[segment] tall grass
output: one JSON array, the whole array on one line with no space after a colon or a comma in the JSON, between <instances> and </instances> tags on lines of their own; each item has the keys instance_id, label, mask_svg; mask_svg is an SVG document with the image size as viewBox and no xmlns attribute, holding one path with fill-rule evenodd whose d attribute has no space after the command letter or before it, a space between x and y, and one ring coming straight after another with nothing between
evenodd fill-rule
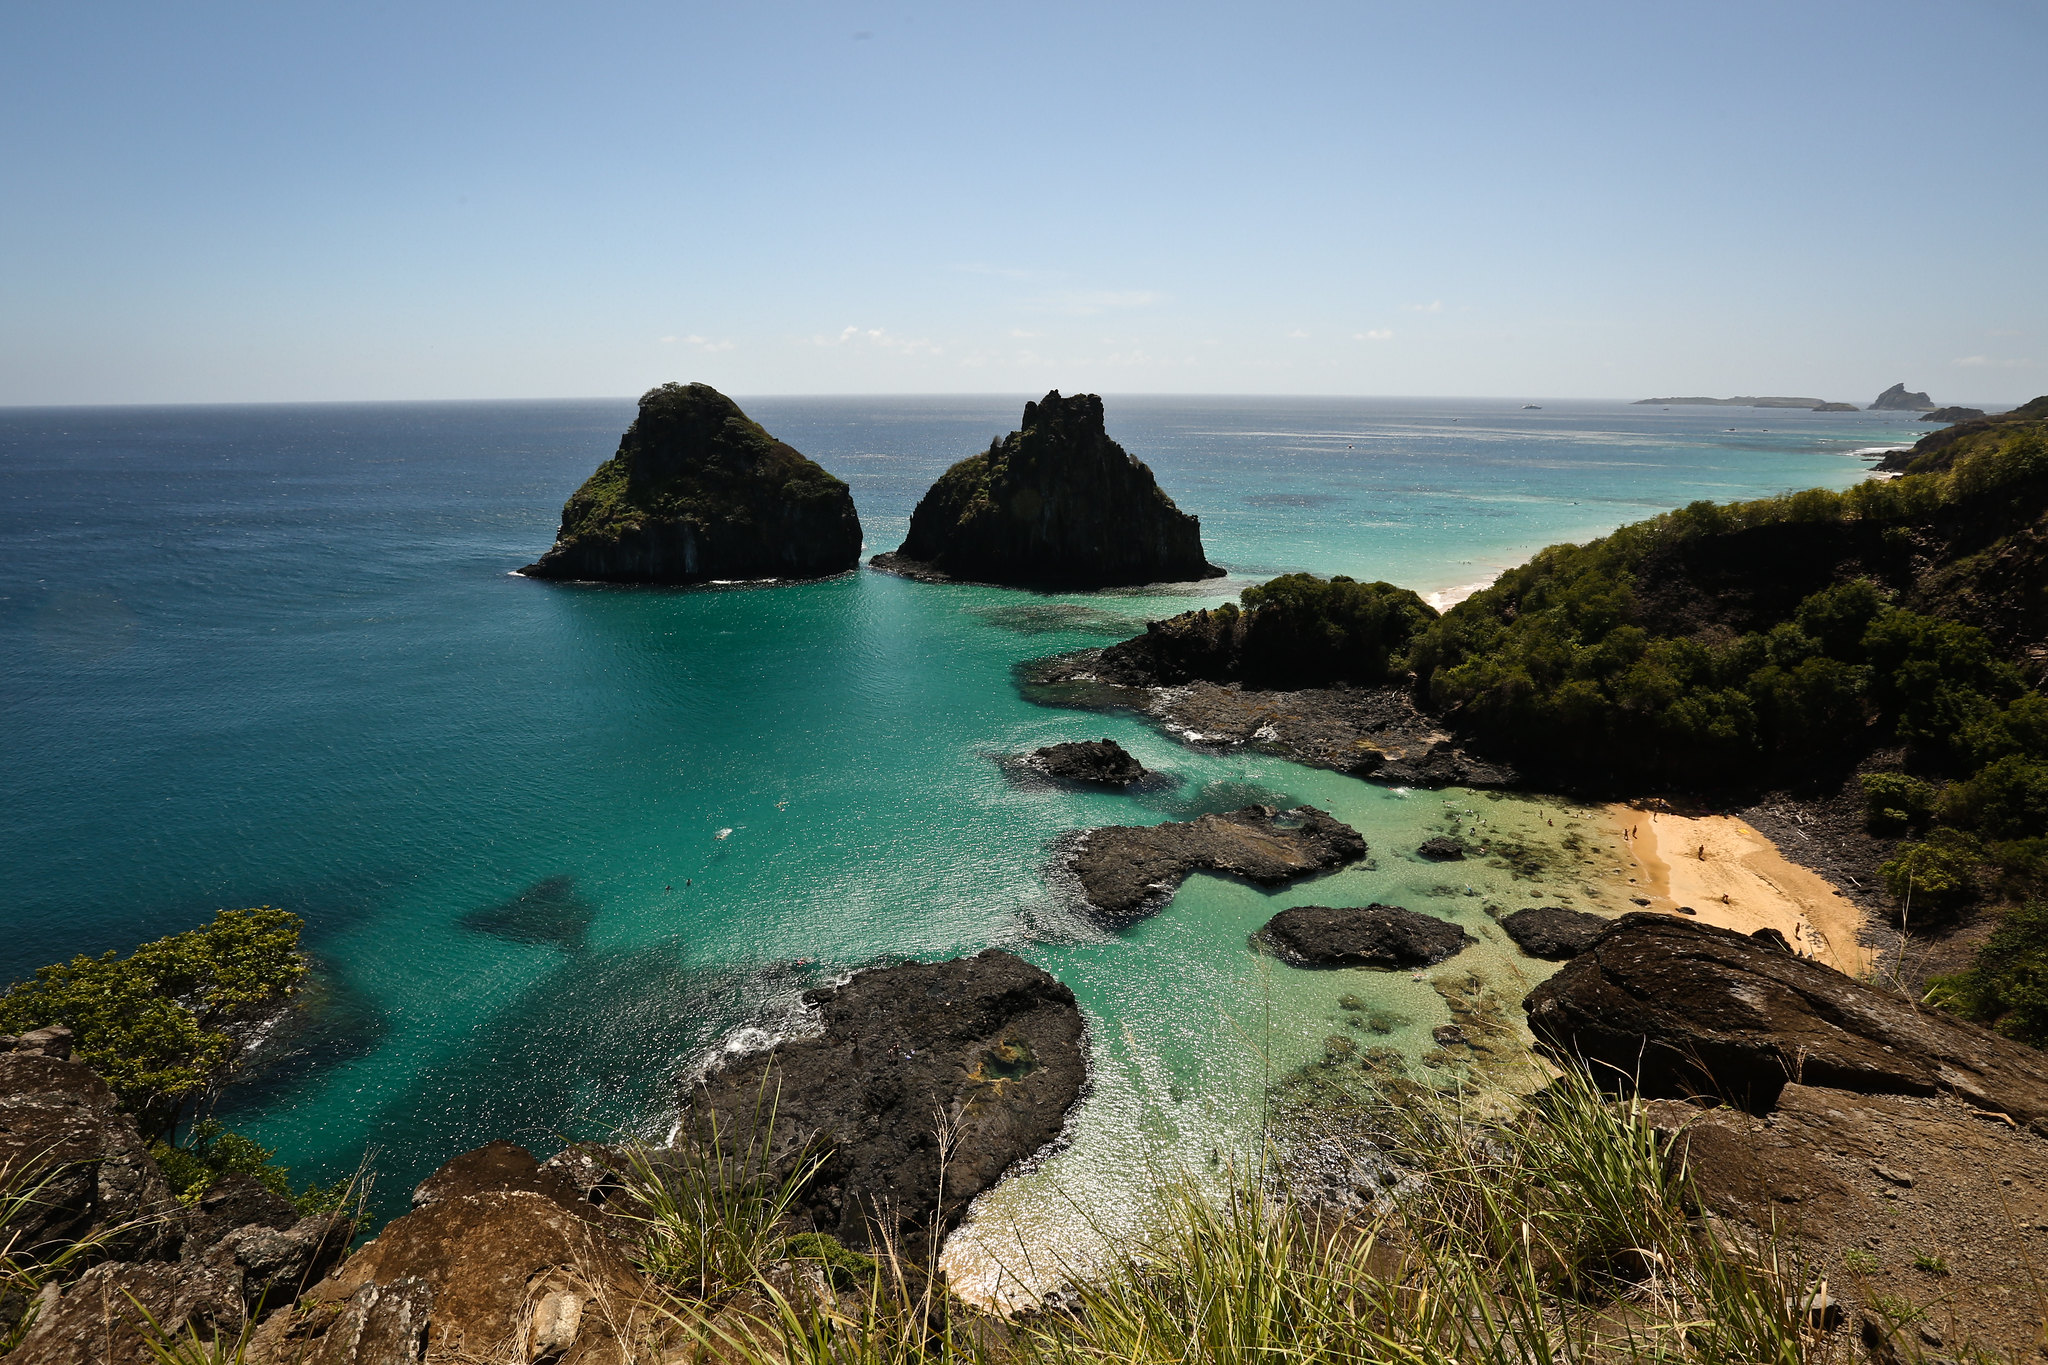
<instances>
[{"instance_id":1,"label":"tall grass","mask_svg":"<svg viewBox=\"0 0 2048 1365\"><path fill-rule=\"evenodd\" d=\"M1482 1124L1455 1095L1408 1096L1377 1108L1370 1138L1416 1176L1369 1214L1343 1214L1302 1201L1272 1150L1245 1164L1220 1200L1193 1181L1165 1193L1163 1216L1145 1237L1121 1245L1107 1266L1073 1285L1071 1307L1002 1320L948 1300L936 1279L882 1238L874 1273L850 1288L807 1270L766 1215L789 1200L757 1184L718 1276L653 1274L680 1292L670 1311L721 1358L743 1365L1232 1365L1364 1365L1365 1361L1523 1365L1552 1360L1808 1363L1828 1357L1837 1341L1804 1323L1805 1274L1765 1237L1751 1246L1702 1217L1640 1104L1607 1102L1584 1072L1573 1071L1544 1089L1513 1122ZM715 1278L723 1289L697 1309L688 1301ZM747 1255L756 1256L748 1285L739 1281Z\"/></svg>"}]
</instances>

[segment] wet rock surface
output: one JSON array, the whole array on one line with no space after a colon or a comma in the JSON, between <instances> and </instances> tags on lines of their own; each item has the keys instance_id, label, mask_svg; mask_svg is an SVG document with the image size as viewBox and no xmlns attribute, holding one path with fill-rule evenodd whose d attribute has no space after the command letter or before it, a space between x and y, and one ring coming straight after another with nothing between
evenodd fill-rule
<instances>
[{"instance_id":1,"label":"wet rock surface","mask_svg":"<svg viewBox=\"0 0 2048 1365\"><path fill-rule=\"evenodd\" d=\"M1584 952L1617 921L1605 916L1561 907L1533 907L1521 909L1502 917L1499 922L1504 932L1528 955L1547 960L1566 960Z\"/></svg>"},{"instance_id":2,"label":"wet rock surface","mask_svg":"<svg viewBox=\"0 0 2048 1365\"><path fill-rule=\"evenodd\" d=\"M1019 429L952 467L927 491L914 510L906 539L897 551L874 556L873 567L927 581L961 580L1011 585L1083 588L1204 579L1223 575L1204 555L1198 519L1179 510L1147 467L1107 436L1100 396L1051 392L1036 403L1027 403Z\"/></svg>"},{"instance_id":3,"label":"wet rock surface","mask_svg":"<svg viewBox=\"0 0 2048 1365\"><path fill-rule=\"evenodd\" d=\"M1256 942L1290 965L1300 967L1405 969L1433 965L1456 955L1474 940L1455 924L1400 907L1375 903L1362 907L1300 906L1278 913L1253 936Z\"/></svg>"},{"instance_id":4,"label":"wet rock surface","mask_svg":"<svg viewBox=\"0 0 2048 1365\"><path fill-rule=\"evenodd\" d=\"M1146 716L1183 742L1206 748L1247 747L1389 785L1507 787L1519 781L1512 768L1468 753L1447 732L1418 710L1405 688L1338 686L1282 691L1204 680L1170 684L1152 682L1148 673L1104 663L1108 651L1090 650L1034 662L1020 674L1025 697L1047 705L1099 710L1131 710Z\"/></svg>"},{"instance_id":5,"label":"wet rock surface","mask_svg":"<svg viewBox=\"0 0 2048 1365\"><path fill-rule=\"evenodd\" d=\"M1434 861L1447 861L1462 860L1466 855L1466 849L1460 841L1446 836L1435 836L1425 841L1417 848L1417 853L1424 858Z\"/></svg>"},{"instance_id":6,"label":"wet rock surface","mask_svg":"<svg viewBox=\"0 0 2048 1365\"><path fill-rule=\"evenodd\" d=\"M1147 770L1115 741L1106 738L1093 741L1067 742L1039 748L1030 755L1029 765L1047 775L1067 781L1114 786L1124 786L1143 780L1149 775Z\"/></svg>"},{"instance_id":7,"label":"wet rock surface","mask_svg":"<svg viewBox=\"0 0 2048 1365\"><path fill-rule=\"evenodd\" d=\"M1367 842L1354 829L1313 806L1300 806L1284 811L1260 804L1224 814L1207 814L1190 821L1147 826L1107 826L1081 833L1074 841L1067 860L1092 910L1114 922L1128 922L1162 905L1190 872L1205 871L1240 877L1261 885L1276 885L1349 864L1367 855Z\"/></svg>"},{"instance_id":8,"label":"wet rock surface","mask_svg":"<svg viewBox=\"0 0 2048 1365\"><path fill-rule=\"evenodd\" d=\"M847 485L751 421L734 402L705 384L667 384L647 392L615 455L604 463L565 504L556 543L522 572L526 577L564 580L680 584L719 580L820 577L853 570L858 562L862 529Z\"/></svg>"},{"instance_id":9,"label":"wet rock surface","mask_svg":"<svg viewBox=\"0 0 2048 1365\"><path fill-rule=\"evenodd\" d=\"M1635 913L1624 916L1599 940L1527 996L1528 1021L1539 1040L1559 1054L1585 1057L1606 1080L1630 1076L1643 1095L1673 1098L1714 1095L1756 1112L1767 1112L1789 1082L1864 1093L1949 1094L2027 1126L2048 1119L2048 1056L1820 965L1736 933L1672 916Z\"/></svg>"},{"instance_id":10,"label":"wet rock surface","mask_svg":"<svg viewBox=\"0 0 2048 1365\"><path fill-rule=\"evenodd\" d=\"M932 1237L956 1226L970 1201L1011 1167L1056 1140L1086 1078L1082 1019L1072 992L1041 969L993 948L971 958L872 969L808 997L821 1016L823 1032L733 1061L704 1079L692 1094L689 1121L704 1126L715 1115L724 1134L754 1132L764 1095L776 1105L773 1158L786 1169L815 1153L826 1160L799 1198L798 1220L852 1245L871 1245L877 1224L901 1233L900 1249L921 1258ZM939 1158L943 1127L951 1147L941 1199Z\"/></svg>"}]
</instances>

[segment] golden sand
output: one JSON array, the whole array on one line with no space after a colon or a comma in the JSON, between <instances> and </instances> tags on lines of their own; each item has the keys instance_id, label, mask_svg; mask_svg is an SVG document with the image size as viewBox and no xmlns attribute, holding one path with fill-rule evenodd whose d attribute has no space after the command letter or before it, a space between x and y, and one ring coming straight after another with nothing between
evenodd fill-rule
<instances>
[{"instance_id":1,"label":"golden sand","mask_svg":"<svg viewBox=\"0 0 2048 1365\"><path fill-rule=\"evenodd\" d=\"M1701 921L1747 934L1764 927L1776 928L1799 951L1852 975L1862 975L1870 965L1870 951L1858 940L1864 914L1821 876L1786 859L1769 839L1742 820L1727 816L1684 816L1614 804L1606 809L1643 872L1639 883L1653 910L1673 911L1689 906Z\"/></svg>"}]
</instances>

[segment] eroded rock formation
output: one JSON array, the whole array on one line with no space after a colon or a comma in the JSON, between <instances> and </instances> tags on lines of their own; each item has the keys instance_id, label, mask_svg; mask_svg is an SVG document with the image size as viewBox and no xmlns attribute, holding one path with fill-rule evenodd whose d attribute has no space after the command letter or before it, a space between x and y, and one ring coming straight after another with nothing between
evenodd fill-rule
<instances>
[{"instance_id":1,"label":"eroded rock formation","mask_svg":"<svg viewBox=\"0 0 2048 1365\"><path fill-rule=\"evenodd\" d=\"M1276 885L1354 862L1366 855L1367 843L1354 829L1313 806L1299 806L1284 812L1259 804L1225 814L1205 814L1192 821L1146 826L1107 826L1084 832L1075 842L1069 862L1091 906L1107 918L1127 922L1162 904L1190 872L1219 872L1264 885Z\"/></svg>"},{"instance_id":2,"label":"eroded rock formation","mask_svg":"<svg viewBox=\"0 0 2048 1365\"><path fill-rule=\"evenodd\" d=\"M798 1199L799 1219L852 1245L870 1245L878 1227L898 1233L900 1249L921 1259L934 1239L957 1224L969 1203L1013 1165L1056 1140L1086 1076L1082 1020L1072 992L1045 972L1007 952L991 949L965 960L906 964L860 972L842 986L814 991L808 998L822 1016L823 1032L732 1061L703 1080L692 1094L690 1121L703 1127L715 1116L721 1133L745 1135L761 1129L766 1104L774 1105L773 1159L785 1170L818 1155L824 1162ZM941 1146L948 1150L941 1194Z\"/></svg>"},{"instance_id":3,"label":"eroded rock formation","mask_svg":"<svg viewBox=\"0 0 2048 1365\"><path fill-rule=\"evenodd\" d=\"M1590 948L1595 940L1615 923L1613 919L1593 913L1552 906L1520 909L1499 919L1500 926L1522 950L1531 956L1548 960L1562 960L1574 957Z\"/></svg>"},{"instance_id":4,"label":"eroded rock formation","mask_svg":"<svg viewBox=\"0 0 2048 1365\"><path fill-rule=\"evenodd\" d=\"M1179 510L1148 468L1106 435L1102 399L1086 394L1063 397L1055 390L1025 408L1021 428L950 468L919 501L902 547L872 559L875 567L927 580L957 579L1010 585L1091 588L1216 577L1224 573L1205 559L1198 519Z\"/></svg>"},{"instance_id":5,"label":"eroded rock formation","mask_svg":"<svg viewBox=\"0 0 2048 1365\"><path fill-rule=\"evenodd\" d=\"M1908 392L1903 383L1897 383L1881 393L1870 406L1871 411L1922 411L1934 409L1936 406L1925 392Z\"/></svg>"},{"instance_id":6,"label":"eroded rock formation","mask_svg":"<svg viewBox=\"0 0 2048 1365\"><path fill-rule=\"evenodd\" d=\"M1458 925L1400 907L1374 903L1363 907L1300 906L1279 912L1253 938L1284 961L1296 967L1405 969L1433 965L1454 956L1473 941Z\"/></svg>"},{"instance_id":7,"label":"eroded rock formation","mask_svg":"<svg viewBox=\"0 0 2048 1365\"><path fill-rule=\"evenodd\" d=\"M1035 769L1062 780L1112 786L1125 786L1148 777L1148 771L1115 741L1106 739L1062 743L1035 749L1028 761Z\"/></svg>"},{"instance_id":8,"label":"eroded rock formation","mask_svg":"<svg viewBox=\"0 0 2048 1365\"><path fill-rule=\"evenodd\" d=\"M858 563L862 532L850 493L844 482L770 435L729 399L707 385L670 383L643 394L637 415L617 450L566 502L556 542L539 560L520 571L530 578L677 584L721 580L822 577L850 570Z\"/></svg>"}]
</instances>

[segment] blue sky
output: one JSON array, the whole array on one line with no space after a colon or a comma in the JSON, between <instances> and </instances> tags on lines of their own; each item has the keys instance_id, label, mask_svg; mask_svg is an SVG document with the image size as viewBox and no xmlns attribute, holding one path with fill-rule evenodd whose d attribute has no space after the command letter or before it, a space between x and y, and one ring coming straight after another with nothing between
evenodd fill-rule
<instances>
[{"instance_id":1,"label":"blue sky","mask_svg":"<svg viewBox=\"0 0 2048 1365\"><path fill-rule=\"evenodd\" d=\"M1942 400L2016 401L2048 389L2048 4L2027 0L1902 4L577 4L58 4L11 0L0 17L0 404L627 395L666 378L700 379L739 394L1073 390L1634 397L1668 393L1792 393L1863 402L1899 379Z\"/></svg>"}]
</instances>

